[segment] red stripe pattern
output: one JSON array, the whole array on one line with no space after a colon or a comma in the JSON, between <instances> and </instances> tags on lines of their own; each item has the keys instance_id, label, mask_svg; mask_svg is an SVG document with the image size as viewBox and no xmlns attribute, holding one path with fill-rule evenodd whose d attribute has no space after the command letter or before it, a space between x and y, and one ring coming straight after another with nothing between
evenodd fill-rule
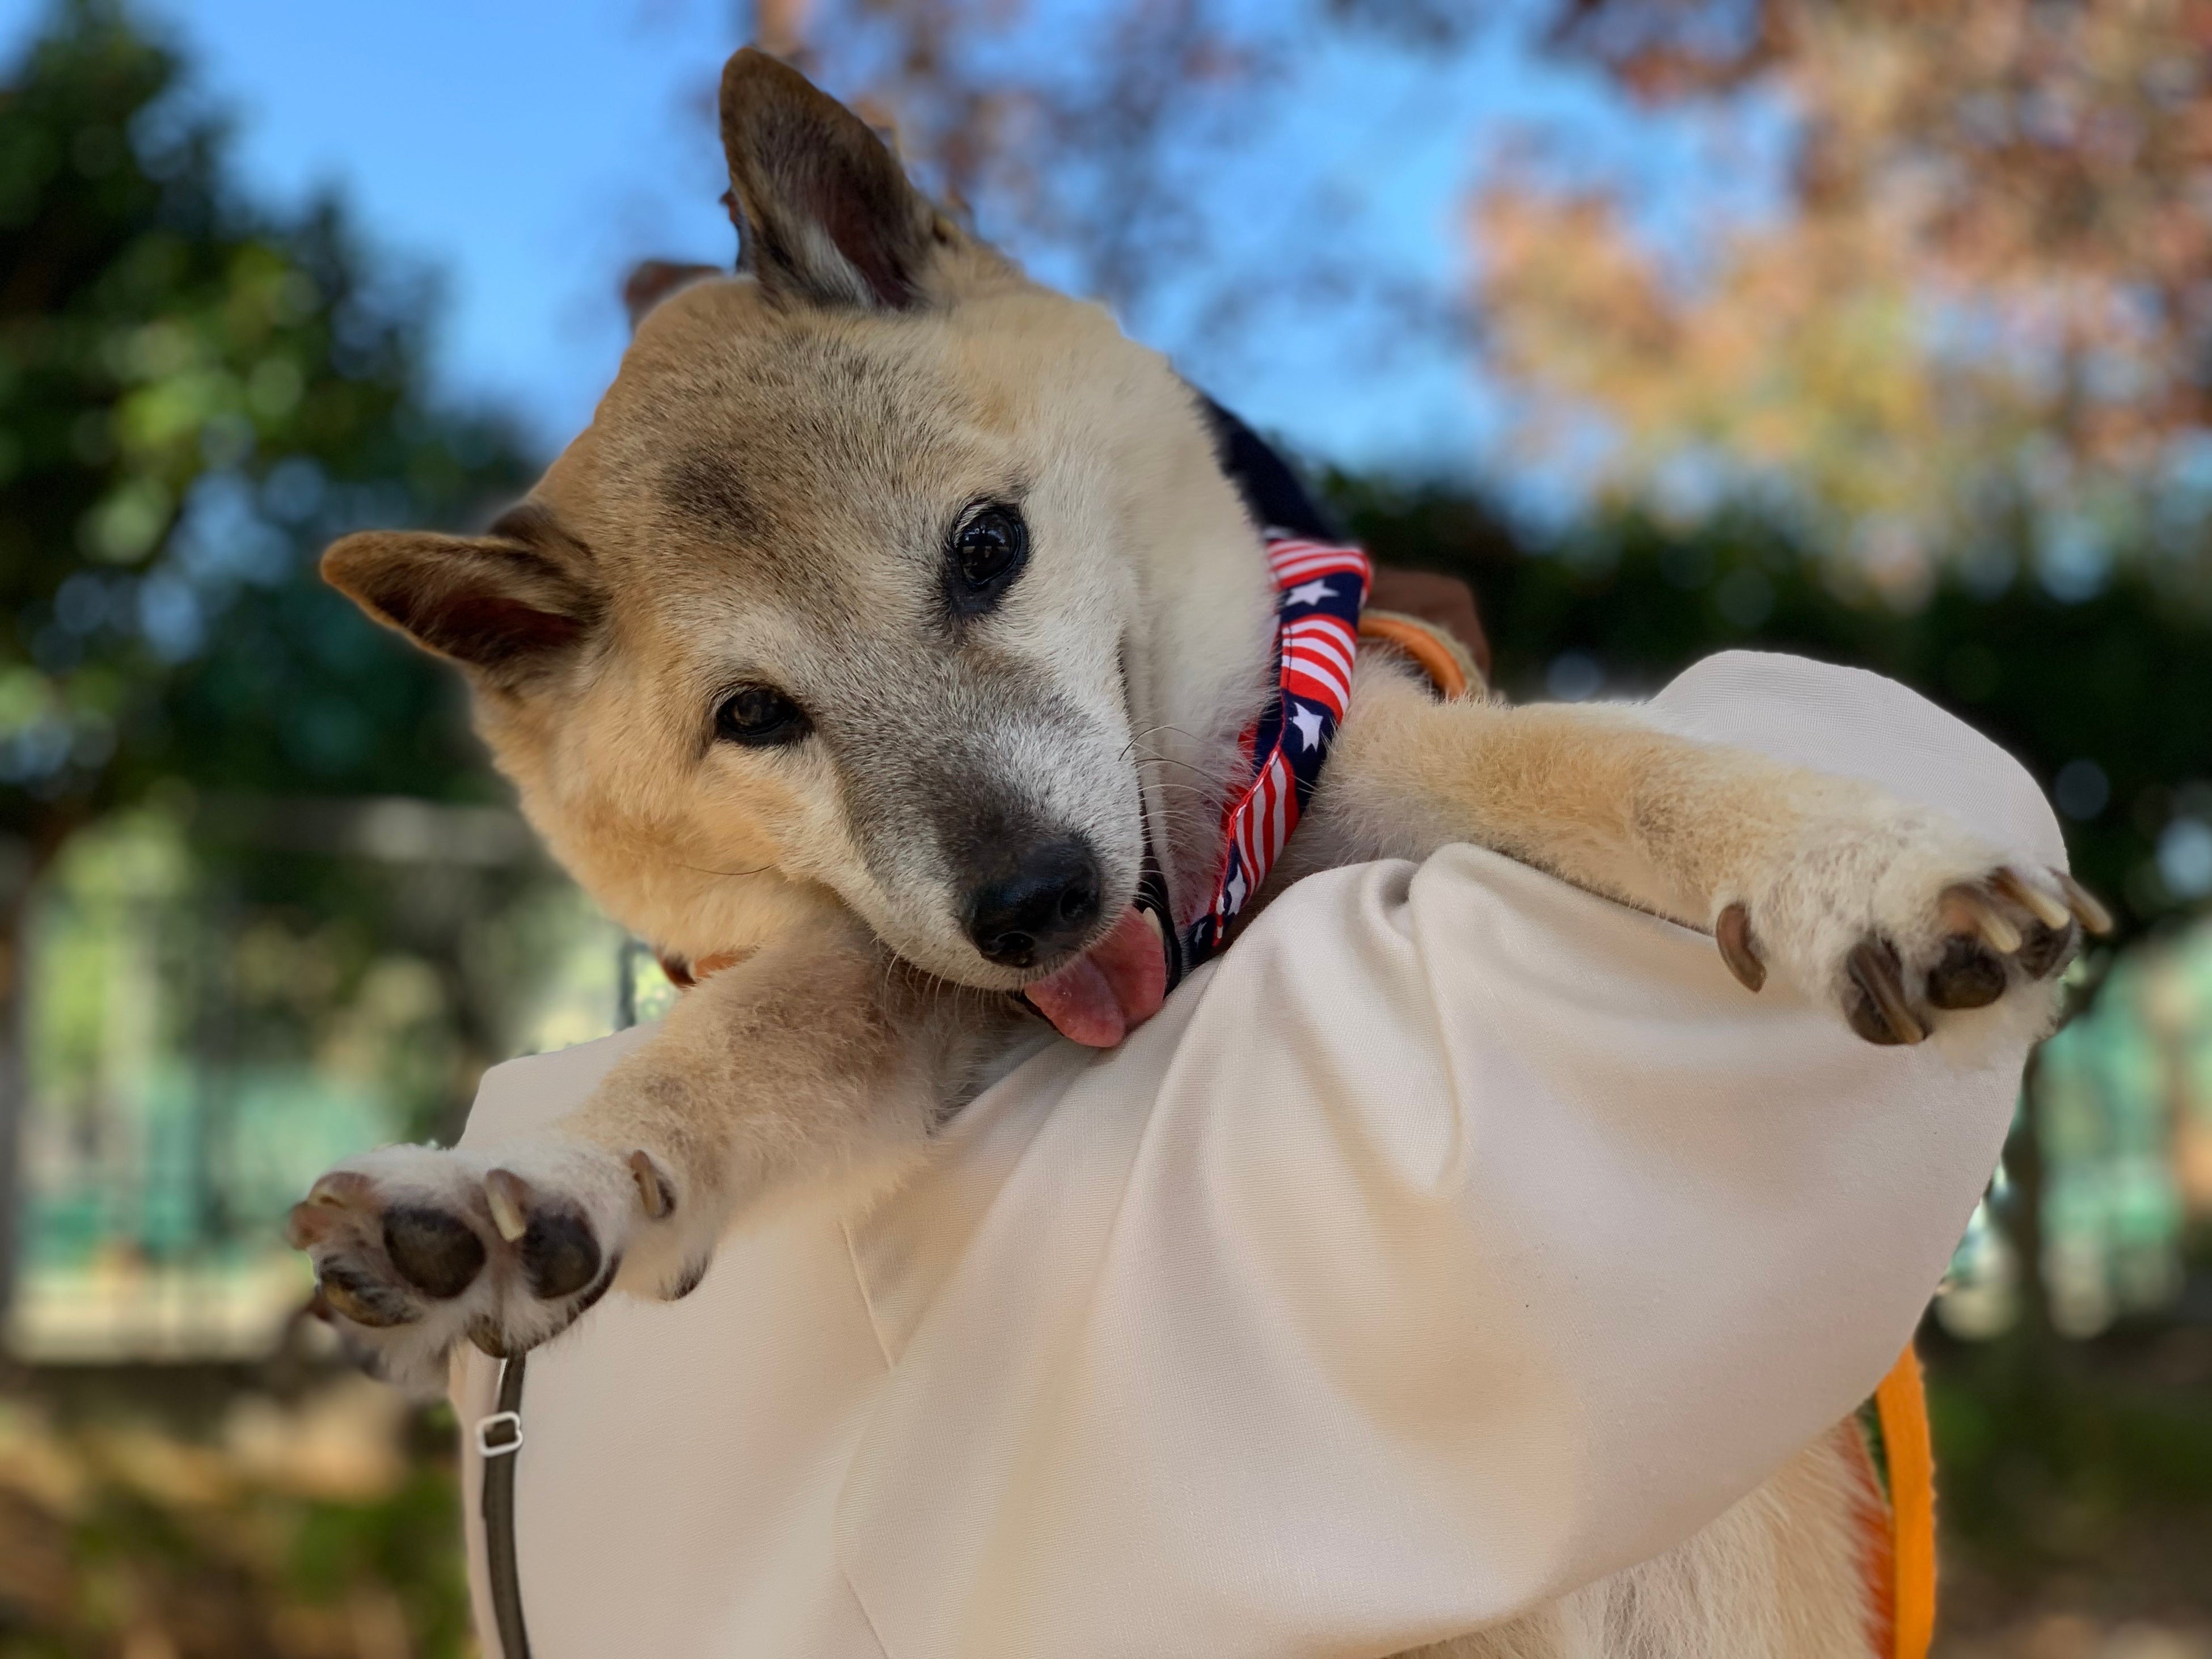
<instances>
[{"instance_id":1,"label":"red stripe pattern","mask_svg":"<svg viewBox=\"0 0 2212 1659\"><path fill-rule=\"evenodd\" d=\"M1250 758L1251 782L1224 806L1222 865L1211 902L1184 933L1184 967L1194 966L1213 953L1254 890L1262 884L1296 826L1348 704L1358 620L1371 580L1372 562L1361 549L1310 541L1271 530L1266 550L1278 594L1278 695L1243 737L1243 747Z\"/></svg>"}]
</instances>

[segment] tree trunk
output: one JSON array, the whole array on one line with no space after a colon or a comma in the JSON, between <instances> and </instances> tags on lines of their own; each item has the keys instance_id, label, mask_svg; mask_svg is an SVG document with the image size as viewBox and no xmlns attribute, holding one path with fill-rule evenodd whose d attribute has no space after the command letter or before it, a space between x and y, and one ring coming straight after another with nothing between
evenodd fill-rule
<instances>
[{"instance_id":1,"label":"tree trunk","mask_svg":"<svg viewBox=\"0 0 2212 1659\"><path fill-rule=\"evenodd\" d=\"M24 1243L25 1221L21 1188L21 1154L27 1087L25 1012L27 970L26 926L34 863L29 848L20 840L0 834L0 1330L4 1330Z\"/></svg>"},{"instance_id":2,"label":"tree trunk","mask_svg":"<svg viewBox=\"0 0 2212 1659\"><path fill-rule=\"evenodd\" d=\"M2044 1260L2045 1179L2039 1082L2041 1049L2032 1051L2023 1076L2021 1114L2002 1156L2009 1187L2008 1201L2000 1219L2014 1255L2020 1316L2017 1329L2025 1347L2037 1355L2046 1350L2052 1333Z\"/></svg>"}]
</instances>

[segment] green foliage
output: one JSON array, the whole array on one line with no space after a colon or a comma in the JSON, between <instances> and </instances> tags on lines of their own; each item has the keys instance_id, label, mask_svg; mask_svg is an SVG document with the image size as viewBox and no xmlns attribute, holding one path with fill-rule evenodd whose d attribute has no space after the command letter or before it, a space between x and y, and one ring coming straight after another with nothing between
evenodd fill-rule
<instances>
[{"instance_id":1,"label":"green foliage","mask_svg":"<svg viewBox=\"0 0 2212 1659\"><path fill-rule=\"evenodd\" d=\"M2197 895L2172 890L2154 854L2162 836L2212 813L2212 607L2161 583L2146 562L2123 563L2099 592L2063 599L2002 559L1948 568L1917 608L1901 611L1844 581L1784 532L1752 514L1722 515L1684 532L1635 514L1585 522L1547 540L1520 533L1477 497L1446 488L1409 490L1339 477L1331 490L1358 536L1383 561L1462 574L1475 587L1502 687L1516 696L1648 691L1704 654L1733 647L1784 650L1875 670L1913 686L2006 746L2048 790L2069 763L2092 762L2105 782L2101 805L2092 788L2060 793L2079 812L2065 824L2075 868L2136 928L2177 912Z\"/></svg>"},{"instance_id":2,"label":"green foliage","mask_svg":"<svg viewBox=\"0 0 2212 1659\"><path fill-rule=\"evenodd\" d=\"M2142 1580L2179 1605L2203 1594L2202 1565L2212 1543L2212 1419L2203 1409L2205 1346L2186 1328L2156 1338L2139 1330L2097 1349L2028 1351L2011 1343L1935 1352L1929 1393L1947 1530L1978 1570L2032 1585L2069 1573L2093 1583Z\"/></svg>"},{"instance_id":3,"label":"green foliage","mask_svg":"<svg viewBox=\"0 0 2212 1659\"><path fill-rule=\"evenodd\" d=\"M364 525L465 525L521 491L534 469L502 421L446 403L433 390L430 285L365 246L334 201L282 212L251 198L230 165L226 131L193 88L182 60L116 0L52 0L43 28L0 76L0 1133L11 1133L15 990L36 980L30 1036L47 1041L36 1109L67 1116L82 1157L33 1221L115 1185L105 1177L183 1147L198 1197L164 1233L268 1242L270 1217L210 1179L289 1079L323 1071L344 1096L381 1102L400 1130L446 1127L483 1066L508 1052L512 1011L529 1000L538 969L499 947L547 896L549 868L521 847L510 857L377 859L347 840L381 795L496 801L501 793L467 730L458 680L322 585L314 562L331 538ZM178 881L87 910L63 852L83 828L134 823L180 855ZM47 943L76 973L16 974L12 950L27 891L42 895ZM301 1080L289 1099L302 1115L326 1109L331 1089ZM0 1196L0 1297L13 1227Z\"/></svg>"},{"instance_id":4,"label":"green foliage","mask_svg":"<svg viewBox=\"0 0 2212 1659\"><path fill-rule=\"evenodd\" d=\"M186 1659L321 1659L327 1655L399 1651L445 1659L472 1653L452 1413L443 1407L395 1424L391 1413L362 1408L362 1383L348 1380L285 1400L238 1387L227 1383L229 1428L177 1421L187 1413L153 1408L150 1387L92 1392L66 1412L0 1408L0 1659L152 1651ZM240 1447L237 1424L310 1425L320 1411L325 1436L343 1434L345 1449L333 1465L301 1442L282 1468ZM187 1395L215 1379L185 1378Z\"/></svg>"},{"instance_id":5,"label":"green foliage","mask_svg":"<svg viewBox=\"0 0 2212 1659\"><path fill-rule=\"evenodd\" d=\"M528 471L510 434L495 420L444 409L430 395L425 358L429 294L368 257L333 202L286 217L246 201L228 171L223 128L195 103L177 58L106 0L61 0L0 91L0 830L24 836L41 861L74 825L170 776L231 792L465 793L483 787L446 676L362 623L313 576L313 556L331 535L363 524L452 522L521 487Z\"/></svg>"}]
</instances>

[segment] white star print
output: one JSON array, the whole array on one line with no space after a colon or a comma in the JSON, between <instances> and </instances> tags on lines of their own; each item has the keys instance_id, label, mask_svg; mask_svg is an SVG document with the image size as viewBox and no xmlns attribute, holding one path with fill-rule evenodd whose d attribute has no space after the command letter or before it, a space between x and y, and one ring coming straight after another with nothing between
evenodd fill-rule
<instances>
[{"instance_id":1,"label":"white star print","mask_svg":"<svg viewBox=\"0 0 2212 1659\"><path fill-rule=\"evenodd\" d=\"M1241 868L1233 874L1225 889L1229 911L1233 914L1240 909L1247 888Z\"/></svg>"},{"instance_id":2,"label":"white star print","mask_svg":"<svg viewBox=\"0 0 2212 1659\"><path fill-rule=\"evenodd\" d=\"M1304 750L1310 750L1318 746L1321 741L1323 715L1316 710L1299 704L1290 717L1291 724L1297 729Z\"/></svg>"},{"instance_id":3,"label":"white star print","mask_svg":"<svg viewBox=\"0 0 2212 1659\"><path fill-rule=\"evenodd\" d=\"M1285 597L1288 605L1316 605L1323 599L1336 597L1336 591L1322 580L1315 580L1289 591Z\"/></svg>"}]
</instances>

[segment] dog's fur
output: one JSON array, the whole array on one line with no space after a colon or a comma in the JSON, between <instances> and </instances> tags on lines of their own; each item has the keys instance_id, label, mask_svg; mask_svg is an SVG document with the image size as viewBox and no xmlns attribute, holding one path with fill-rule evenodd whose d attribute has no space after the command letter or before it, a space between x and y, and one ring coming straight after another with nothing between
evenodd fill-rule
<instances>
[{"instance_id":1,"label":"dog's fur","mask_svg":"<svg viewBox=\"0 0 2212 1659\"><path fill-rule=\"evenodd\" d=\"M1273 605L1258 538L1195 395L1099 309L1042 289L931 207L862 123L773 59L744 52L726 70L721 119L748 255L739 275L687 285L652 309L590 427L488 537L366 532L332 547L325 571L373 615L467 669L481 730L547 844L612 916L676 958L742 957L703 981L586 1103L543 1138L481 1153L389 1148L327 1176L293 1220L337 1315L392 1374L434 1384L455 1341L516 1352L560 1332L611 1285L667 1297L694 1285L731 1220L783 1192L854 1204L898 1180L1029 1020L1012 993L1057 964L995 965L963 930L969 892L1011 848L1073 835L1095 849L1103 896L1094 945L1133 898L1148 843L1186 911L1212 875L1237 735L1270 690ZM2004 1001L2040 1018L2038 989L2074 937L2045 872L2015 872L1950 821L1856 785L1654 732L1630 708L1438 702L1389 653L1363 653L1339 744L1269 892L1314 869L1474 841L1721 938L1741 977L1782 973L1875 1040L1912 1040L1946 1009ZM1446 1650L1471 1659L1863 1655L1865 1620L1852 1510L1867 1497L1846 1426L1676 1553ZM1018 506L1031 557L996 608L965 615L946 602L948 535L980 501ZM773 685L805 711L807 736L769 749L717 738L717 708L740 685Z\"/></svg>"}]
</instances>

